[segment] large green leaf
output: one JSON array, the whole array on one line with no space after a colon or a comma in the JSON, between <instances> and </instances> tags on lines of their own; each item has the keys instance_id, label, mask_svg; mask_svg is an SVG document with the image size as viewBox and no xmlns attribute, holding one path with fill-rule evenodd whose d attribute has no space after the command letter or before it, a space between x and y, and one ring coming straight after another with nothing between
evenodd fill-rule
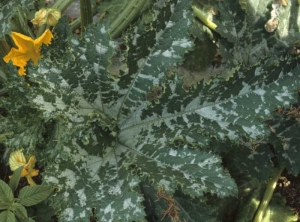
<instances>
[{"instance_id":1,"label":"large green leaf","mask_svg":"<svg viewBox=\"0 0 300 222\"><path fill-rule=\"evenodd\" d=\"M147 179L152 182L154 189L161 187L171 196L180 185L184 193L192 198L202 197L205 192L222 198L237 195L237 186L227 170L223 168L221 157L208 148L212 137L218 140L228 139L234 142L240 141L241 136L254 141L265 138L269 135L269 128L265 126L264 120L272 117L272 113L276 107L287 107L296 100L296 92L300 83L297 59L283 57L274 61L259 56L260 63L251 62L252 67L245 71L238 71L229 82L214 78L209 85L201 84L188 92L183 86L184 81L176 72L175 66L183 62L185 53L192 50L194 45L188 31L192 23L192 14L189 0L180 0L163 1L158 0L149 13L154 19L147 20L147 25L142 18L131 26L125 36L125 43L120 40L120 48L125 47L127 51L122 54L127 60L128 72L121 73L118 80L110 71L110 62L114 57L118 42L110 41L108 21L89 26L81 38L75 37L68 31L66 21L61 21L54 29L55 38L50 46L42 49L43 58L36 67L29 63L27 67L27 78L20 78L12 67L6 85L10 95L0 101L2 106L9 110L9 115L0 125L1 134L7 126L15 132L15 137L5 144L15 147L22 145L31 148L36 147L37 159L46 165L43 175L43 182L57 186L60 192L53 198L52 206L60 211L60 221L86 221L90 215L95 213L100 221L136 221L146 216L142 204L143 198L136 188L140 182ZM259 151L255 155L259 157L259 163L271 156L268 152ZM256 162L241 158L246 152L241 152L237 158L247 165ZM259 175L265 177L268 164ZM236 63L228 63L229 68L236 69ZM228 13L229 2L222 11ZM231 23L237 27L241 24Z\"/></svg>"},{"instance_id":2,"label":"large green leaf","mask_svg":"<svg viewBox=\"0 0 300 222\"><path fill-rule=\"evenodd\" d=\"M109 65L108 61L113 55L114 43L109 41L106 26L93 26L87 30L84 42L72 37L68 41L69 46L66 56L61 58L64 62L45 59L41 61L38 69L30 69L31 80L40 86L38 87L31 86L32 94L26 95L42 112L46 118L55 118L54 129L52 137L55 142L49 143L47 152L57 157L46 169L44 180L61 187L62 192L57 200L63 208L62 219L67 220L88 217L92 208L96 207L98 216L102 221L115 220L134 220L145 216L141 205L142 197L132 190L144 175L155 181L156 186L163 186L167 192L173 193L179 182L191 196L199 196L206 192L216 193L221 196L236 195L235 185L227 172L223 170L220 158L212 153L199 151L187 147L176 149L170 143L175 134L156 143L150 144L159 134L153 134L153 139L149 140L149 146L138 147L134 144L127 144L129 137L125 135L130 131L121 129L128 125L124 121L138 110L138 103L147 108L148 101L144 98L155 82L164 81L163 73L183 59L183 55L193 44L189 39L187 31L191 18L188 1L179 2L173 1L157 12L157 22L153 22L154 31L145 31L141 21L135 35L128 35L128 43L131 47L128 54L134 61L140 60L138 66L131 64L129 74L118 82L114 81L106 70ZM143 39L149 39L150 44L147 54L139 54L139 47L144 46ZM167 63L161 63L162 58L166 58ZM132 95L136 101L132 106ZM138 92L142 92L137 96L133 96ZM176 30L182 28L182 33ZM138 86L139 81L144 84ZM53 54L58 53L53 50ZM52 154L56 152L58 156Z\"/></svg>"}]
</instances>

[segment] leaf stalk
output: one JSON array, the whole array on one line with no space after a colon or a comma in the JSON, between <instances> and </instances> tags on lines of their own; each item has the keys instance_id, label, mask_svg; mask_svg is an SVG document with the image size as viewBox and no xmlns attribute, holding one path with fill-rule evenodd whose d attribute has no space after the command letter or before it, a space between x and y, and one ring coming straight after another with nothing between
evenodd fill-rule
<instances>
[{"instance_id":1,"label":"leaf stalk","mask_svg":"<svg viewBox=\"0 0 300 222\"><path fill-rule=\"evenodd\" d=\"M217 25L208 19L204 14L201 9L200 9L194 5L192 5L192 7L193 11L197 18L201 20L207 27L215 31L216 31Z\"/></svg>"},{"instance_id":2,"label":"leaf stalk","mask_svg":"<svg viewBox=\"0 0 300 222\"><path fill-rule=\"evenodd\" d=\"M265 192L255 216L253 222L261 222L266 211L269 203L273 195L273 193L276 187L277 183L278 180L283 171L284 167L280 167L275 170L275 175L268 183Z\"/></svg>"}]
</instances>

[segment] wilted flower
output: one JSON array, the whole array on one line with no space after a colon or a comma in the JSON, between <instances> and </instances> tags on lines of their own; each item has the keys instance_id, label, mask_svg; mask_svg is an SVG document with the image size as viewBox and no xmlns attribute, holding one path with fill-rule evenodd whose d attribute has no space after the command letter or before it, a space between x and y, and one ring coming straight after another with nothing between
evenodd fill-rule
<instances>
[{"instance_id":1,"label":"wilted flower","mask_svg":"<svg viewBox=\"0 0 300 222\"><path fill-rule=\"evenodd\" d=\"M49 26L55 26L58 22L58 21L61 17L61 13L59 10L50 8L48 9L41 8L38 12L35 13L35 18L30 21L34 24L36 24L39 26L46 24Z\"/></svg>"},{"instance_id":2,"label":"wilted flower","mask_svg":"<svg viewBox=\"0 0 300 222\"><path fill-rule=\"evenodd\" d=\"M46 18L47 13L47 9L41 8L43 9L41 9L35 13L35 18L30 21L34 24L38 24L36 25L40 26L46 23L47 16Z\"/></svg>"},{"instance_id":3,"label":"wilted flower","mask_svg":"<svg viewBox=\"0 0 300 222\"><path fill-rule=\"evenodd\" d=\"M32 169L35 167L36 160L35 156L32 155L26 158L23 153L23 149L21 149L16 151L15 151L10 154L9 163L10 169L13 171L17 170L19 167L24 166L22 171L21 173L21 177L26 177L29 184L31 185L35 185L35 183L32 179L32 177L37 176L39 172L39 170Z\"/></svg>"}]
</instances>

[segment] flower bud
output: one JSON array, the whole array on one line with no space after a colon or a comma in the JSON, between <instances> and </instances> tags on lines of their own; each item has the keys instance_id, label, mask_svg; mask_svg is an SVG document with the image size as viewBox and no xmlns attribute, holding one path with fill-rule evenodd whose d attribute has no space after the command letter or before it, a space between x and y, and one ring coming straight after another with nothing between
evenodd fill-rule
<instances>
[{"instance_id":1,"label":"flower bud","mask_svg":"<svg viewBox=\"0 0 300 222\"><path fill-rule=\"evenodd\" d=\"M55 26L58 22L58 21L61 17L61 12L59 10L55 9L48 9L48 13L47 24L49 26Z\"/></svg>"}]
</instances>

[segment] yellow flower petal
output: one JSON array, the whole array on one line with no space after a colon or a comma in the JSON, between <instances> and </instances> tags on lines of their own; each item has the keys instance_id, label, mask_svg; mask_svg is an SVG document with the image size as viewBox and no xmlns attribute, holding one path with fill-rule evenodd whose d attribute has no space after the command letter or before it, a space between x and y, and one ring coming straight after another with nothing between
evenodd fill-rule
<instances>
[{"instance_id":1,"label":"yellow flower petal","mask_svg":"<svg viewBox=\"0 0 300 222\"><path fill-rule=\"evenodd\" d=\"M30 157L27 163L24 168L28 169L32 169L35 165L36 160L35 156L30 156Z\"/></svg>"},{"instance_id":2,"label":"yellow flower petal","mask_svg":"<svg viewBox=\"0 0 300 222\"><path fill-rule=\"evenodd\" d=\"M29 176L33 177L38 175L39 174L39 170L32 169L30 173L29 172Z\"/></svg>"},{"instance_id":3,"label":"yellow flower petal","mask_svg":"<svg viewBox=\"0 0 300 222\"><path fill-rule=\"evenodd\" d=\"M23 153L23 150L21 149L16 151L15 151L10 154L9 162L10 168L13 172L14 171L21 166L23 166L27 164L26 159Z\"/></svg>"},{"instance_id":4,"label":"yellow flower petal","mask_svg":"<svg viewBox=\"0 0 300 222\"><path fill-rule=\"evenodd\" d=\"M26 178L29 184L32 185L36 185L36 184L30 176L26 176Z\"/></svg>"},{"instance_id":5,"label":"yellow flower petal","mask_svg":"<svg viewBox=\"0 0 300 222\"><path fill-rule=\"evenodd\" d=\"M21 166L24 166L20 177L26 177L29 184L31 185L35 185L35 183L32 179L32 177L37 176L39 172L39 170L34 169L35 163L36 163L36 159L35 156L31 155L27 160L23 153L23 149L21 149L16 151L15 151L10 154L9 163L11 170L14 171ZM11 176L9 176L9 179L11 179Z\"/></svg>"},{"instance_id":6,"label":"yellow flower petal","mask_svg":"<svg viewBox=\"0 0 300 222\"><path fill-rule=\"evenodd\" d=\"M43 43L47 45L51 44L51 39L52 41L53 36L50 30L48 28L40 37L34 40L31 38L22 34L14 32L12 32L12 37L18 49L12 48L8 54L3 58L6 63L7 63L11 60L14 65L20 67L18 71L19 75L23 76L26 75L25 72L25 67L27 63L31 58L35 66L37 65L39 59L43 58L40 54L40 48Z\"/></svg>"}]
</instances>

